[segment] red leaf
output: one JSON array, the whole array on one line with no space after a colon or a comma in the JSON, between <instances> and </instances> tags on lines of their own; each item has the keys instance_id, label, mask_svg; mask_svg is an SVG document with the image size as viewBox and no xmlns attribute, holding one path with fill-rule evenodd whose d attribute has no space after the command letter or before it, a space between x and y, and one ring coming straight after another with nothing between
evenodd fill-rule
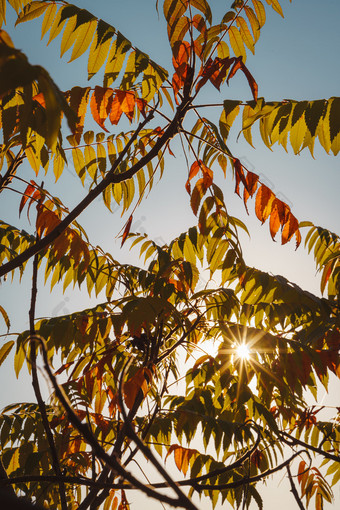
<instances>
[{"instance_id":1,"label":"red leaf","mask_svg":"<svg viewBox=\"0 0 340 510\"><path fill-rule=\"evenodd\" d=\"M209 58L206 63L205 65L201 70L198 76L199 78L200 74L202 77L198 82L196 85L196 92L198 92L212 76L213 76L215 72L217 77L219 66L219 59L215 58L213 62L211 58Z\"/></svg>"},{"instance_id":2,"label":"red leaf","mask_svg":"<svg viewBox=\"0 0 340 510\"><path fill-rule=\"evenodd\" d=\"M213 171L209 168L202 162L200 162L201 168L203 175L203 182L206 189L213 183Z\"/></svg>"},{"instance_id":3,"label":"red leaf","mask_svg":"<svg viewBox=\"0 0 340 510\"><path fill-rule=\"evenodd\" d=\"M255 80L245 65L242 60L242 56L235 58L235 62L228 76L227 80L227 84L228 84L230 79L234 76L239 69L241 69L245 75L247 79L249 85L252 91L253 97L255 101L257 101L258 93L258 86Z\"/></svg>"},{"instance_id":4,"label":"red leaf","mask_svg":"<svg viewBox=\"0 0 340 510\"><path fill-rule=\"evenodd\" d=\"M237 193L240 197L240 192L239 187L241 181L246 189L247 186L247 182L243 171L243 167L239 159L235 158L234 157L233 164L234 162L235 176L235 193Z\"/></svg>"},{"instance_id":5,"label":"red leaf","mask_svg":"<svg viewBox=\"0 0 340 510\"><path fill-rule=\"evenodd\" d=\"M176 42L173 48L173 64L175 69L176 69L184 63L188 63L190 58L191 51L191 47L189 43L186 41L176 41Z\"/></svg>"},{"instance_id":6,"label":"red leaf","mask_svg":"<svg viewBox=\"0 0 340 510\"><path fill-rule=\"evenodd\" d=\"M144 117L145 119L146 115L146 111L145 110L147 103L144 99L138 98L136 98L136 105L137 107Z\"/></svg>"},{"instance_id":7,"label":"red leaf","mask_svg":"<svg viewBox=\"0 0 340 510\"><path fill-rule=\"evenodd\" d=\"M257 189L259 177L258 175L252 172L248 171L246 178L246 184L244 188L244 191L243 198L245 206L247 207L246 205L248 198L253 196L255 193Z\"/></svg>"},{"instance_id":8,"label":"red leaf","mask_svg":"<svg viewBox=\"0 0 340 510\"><path fill-rule=\"evenodd\" d=\"M41 238L46 230L46 235L52 231L56 226L60 224L61 220L54 212L47 209L41 207L41 205L38 205L38 211L36 223L36 229L38 237Z\"/></svg>"},{"instance_id":9,"label":"red leaf","mask_svg":"<svg viewBox=\"0 0 340 510\"><path fill-rule=\"evenodd\" d=\"M122 247L126 240L130 231L131 226L133 217L131 214L126 224L122 237L121 247Z\"/></svg>"}]
</instances>

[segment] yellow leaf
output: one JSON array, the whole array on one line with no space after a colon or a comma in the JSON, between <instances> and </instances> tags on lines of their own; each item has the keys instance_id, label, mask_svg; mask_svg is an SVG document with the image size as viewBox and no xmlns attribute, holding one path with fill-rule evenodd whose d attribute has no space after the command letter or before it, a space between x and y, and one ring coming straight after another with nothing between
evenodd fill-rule
<instances>
[{"instance_id":1,"label":"yellow leaf","mask_svg":"<svg viewBox=\"0 0 340 510\"><path fill-rule=\"evenodd\" d=\"M77 31L75 30L76 26L76 20L77 20L76 16L74 16L68 20L62 37L61 44L61 51L60 56L62 57L66 51L70 48L76 39L77 35Z\"/></svg>"},{"instance_id":2,"label":"yellow leaf","mask_svg":"<svg viewBox=\"0 0 340 510\"><path fill-rule=\"evenodd\" d=\"M230 43L236 57L241 56L242 56L244 63L246 60L246 53L242 38L239 31L235 26L231 26L228 31L229 35Z\"/></svg>"},{"instance_id":3,"label":"yellow leaf","mask_svg":"<svg viewBox=\"0 0 340 510\"><path fill-rule=\"evenodd\" d=\"M54 19L56 15L57 9L57 5L54 3L50 4L49 4L46 10L42 24L41 35L41 39L44 39L43 38L52 25Z\"/></svg>"},{"instance_id":4,"label":"yellow leaf","mask_svg":"<svg viewBox=\"0 0 340 510\"><path fill-rule=\"evenodd\" d=\"M111 85L115 81L119 74L123 66L123 64L127 54L131 47L131 43L118 31L117 36L112 45L110 49L104 73L104 86L107 87Z\"/></svg>"},{"instance_id":5,"label":"yellow leaf","mask_svg":"<svg viewBox=\"0 0 340 510\"><path fill-rule=\"evenodd\" d=\"M3 26L1 25L6 24L6 12L7 0L1 0L0 3L0 26Z\"/></svg>"},{"instance_id":6,"label":"yellow leaf","mask_svg":"<svg viewBox=\"0 0 340 510\"><path fill-rule=\"evenodd\" d=\"M160 88L163 83L167 77L166 71L160 67L150 63L147 68L144 72L142 84L142 98L148 102L151 100L154 95Z\"/></svg>"},{"instance_id":7,"label":"yellow leaf","mask_svg":"<svg viewBox=\"0 0 340 510\"><path fill-rule=\"evenodd\" d=\"M22 345L18 345L20 346L17 349L17 351L14 358L14 367L16 375L17 379L24 362L26 359L26 353Z\"/></svg>"},{"instance_id":8,"label":"yellow leaf","mask_svg":"<svg viewBox=\"0 0 340 510\"><path fill-rule=\"evenodd\" d=\"M47 44L48 46L52 40L59 35L63 28L66 22L66 19L61 20L61 15L64 8L60 8L51 25L50 30L49 38Z\"/></svg>"},{"instance_id":9,"label":"yellow leaf","mask_svg":"<svg viewBox=\"0 0 340 510\"><path fill-rule=\"evenodd\" d=\"M256 14L260 27L261 27L265 24L266 18L265 9L261 1L259 0L252 0L253 4Z\"/></svg>"},{"instance_id":10,"label":"yellow leaf","mask_svg":"<svg viewBox=\"0 0 340 510\"><path fill-rule=\"evenodd\" d=\"M57 153L54 158L53 166L53 170L55 177L56 181L58 180L62 173L64 168L65 162L65 161L61 154L59 153Z\"/></svg>"},{"instance_id":11,"label":"yellow leaf","mask_svg":"<svg viewBox=\"0 0 340 510\"><path fill-rule=\"evenodd\" d=\"M85 162L82 151L78 148L72 148L72 156L75 169L78 176L80 177L82 184L84 184L85 176L86 176L85 167Z\"/></svg>"},{"instance_id":12,"label":"yellow leaf","mask_svg":"<svg viewBox=\"0 0 340 510\"><path fill-rule=\"evenodd\" d=\"M24 8L21 12L19 12L17 20L15 24L16 25L36 18L43 14L47 8L48 8L49 4L39 1L34 1L32 2L26 6Z\"/></svg>"},{"instance_id":13,"label":"yellow leaf","mask_svg":"<svg viewBox=\"0 0 340 510\"><path fill-rule=\"evenodd\" d=\"M278 0L266 0L269 5L271 5L272 8L283 17L284 17L282 9L280 3L279 4Z\"/></svg>"},{"instance_id":14,"label":"yellow leaf","mask_svg":"<svg viewBox=\"0 0 340 510\"><path fill-rule=\"evenodd\" d=\"M25 153L29 163L37 176L39 172L41 164L40 157L38 157L32 147L33 146L30 146L25 149Z\"/></svg>"},{"instance_id":15,"label":"yellow leaf","mask_svg":"<svg viewBox=\"0 0 340 510\"><path fill-rule=\"evenodd\" d=\"M96 153L93 147L91 146L85 146L84 151L85 162L87 167L87 170L89 174L92 179L95 179L97 168L97 160Z\"/></svg>"},{"instance_id":16,"label":"yellow leaf","mask_svg":"<svg viewBox=\"0 0 340 510\"><path fill-rule=\"evenodd\" d=\"M292 127L290 133L290 142L295 154L298 154L300 150L302 144L307 130L307 128L304 117L301 117Z\"/></svg>"},{"instance_id":17,"label":"yellow leaf","mask_svg":"<svg viewBox=\"0 0 340 510\"><path fill-rule=\"evenodd\" d=\"M83 25L76 30L76 39L69 62L73 61L82 55L87 49L89 45L92 40L97 24L97 19L94 19Z\"/></svg>"},{"instance_id":18,"label":"yellow leaf","mask_svg":"<svg viewBox=\"0 0 340 510\"><path fill-rule=\"evenodd\" d=\"M12 339L11 341L6 342L0 349L0 364L1 366L10 352L12 348L15 343Z\"/></svg>"},{"instance_id":19,"label":"yellow leaf","mask_svg":"<svg viewBox=\"0 0 340 510\"><path fill-rule=\"evenodd\" d=\"M88 62L88 78L90 79L93 75L97 73L104 63L108 55L113 36L114 36L115 32L113 28L105 23L101 20L99 20L96 33L91 45L90 50Z\"/></svg>"},{"instance_id":20,"label":"yellow leaf","mask_svg":"<svg viewBox=\"0 0 340 510\"><path fill-rule=\"evenodd\" d=\"M11 460L7 468L8 475L9 474L10 474L18 469L19 465L19 448L15 448L14 452L11 458Z\"/></svg>"},{"instance_id":21,"label":"yellow leaf","mask_svg":"<svg viewBox=\"0 0 340 510\"><path fill-rule=\"evenodd\" d=\"M240 33L241 36L243 41L251 52L254 54L254 40L249 30L248 26L246 22L243 18L239 16L236 20L239 27Z\"/></svg>"},{"instance_id":22,"label":"yellow leaf","mask_svg":"<svg viewBox=\"0 0 340 510\"><path fill-rule=\"evenodd\" d=\"M260 35L260 25L258 20L253 10L249 7L245 6L244 10L247 16L249 22L252 29L253 34L255 43L256 43Z\"/></svg>"}]
</instances>

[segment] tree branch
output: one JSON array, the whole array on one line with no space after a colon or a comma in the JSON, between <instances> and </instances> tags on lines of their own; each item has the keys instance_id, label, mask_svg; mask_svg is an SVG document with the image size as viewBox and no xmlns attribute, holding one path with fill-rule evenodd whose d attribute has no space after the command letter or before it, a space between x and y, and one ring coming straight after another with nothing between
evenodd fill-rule
<instances>
[{"instance_id":1,"label":"tree branch","mask_svg":"<svg viewBox=\"0 0 340 510\"><path fill-rule=\"evenodd\" d=\"M295 445L299 445L305 448L321 455L334 461L339 462L340 462L340 456L337 456L332 454L325 451L320 448L310 445L301 440L294 437L287 433L282 431L278 434L281 440L285 442L287 445L291 446Z\"/></svg>"},{"instance_id":2,"label":"tree branch","mask_svg":"<svg viewBox=\"0 0 340 510\"><path fill-rule=\"evenodd\" d=\"M137 479L121 465L119 458L115 455L109 455L100 445L86 424L81 422L73 410L70 402L62 387L60 387L49 365L45 340L39 335L29 336L29 340L38 342L41 346L44 363L44 367L58 399L64 408L70 422L84 438L92 448L95 454L115 473L130 482L132 486L146 494L147 496L163 502L178 508L179 501L155 491L153 487L148 486L144 484Z\"/></svg>"},{"instance_id":3,"label":"tree branch","mask_svg":"<svg viewBox=\"0 0 340 510\"><path fill-rule=\"evenodd\" d=\"M48 420L45 403L42 397L38 378L36 362L36 345L31 342L30 356L30 360L32 372L32 384L39 408L43 425L51 453L53 469L57 477L61 478L61 471L58 456L53 437ZM35 335L35 314L37 291L38 258L38 254L37 253L33 259L33 271L32 280L31 301L29 313L30 335ZM61 506L62 510L67 510L67 505L65 488L64 484L61 480L59 483L59 491Z\"/></svg>"},{"instance_id":4,"label":"tree branch","mask_svg":"<svg viewBox=\"0 0 340 510\"><path fill-rule=\"evenodd\" d=\"M253 483L259 481L268 476L280 470L289 465L292 460L297 456L301 455L303 453L309 453L303 449L302 451L294 453L290 458L274 468L265 471L256 476L250 477L245 477L237 481L224 484L218 484L214 485L206 484L195 485L194 488L199 491L206 490L222 490L236 488L241 486L247 484Z\"/></svg>"},{"instance_id":5,"label":"tree branch","mask_svg":"<svg viewBox=\"0 0 340 510\"><path fill-rule=\"evenodd\" d=\"M50 245L97 197L105 190L108 185L122 182L132 178L135 174L155 157L164 144L176 134L181 123L190 105L190 99L179 106L172 121L163 134L158 140L150 151L129 169L117 175L115 172L132 144L137 137L142 128L154 117L154 110L139 125L127 144L102 181L86 195L86 196L49 234L32 245L16 257L0 267L0 277L6 274L21 265L34 255Z\"/></svg>"},{"instance_id":6,"label":"tree branch","mask_svg":"<svg viewBox=\"0 0 340 510\"><path fill-rule=\"evenodd\" d=\"M126 413L125 406L123 401L122 394L124 383L125 370L131 362L131 358L124 366L122 372L120 382L118 389L118 399L125 425L127 426L127 431L129 436L135 443L138 448L153 465L166 482L168 487L172 488L178 497L178 505L189 510L197 510L197 508L181 490L174 480L170 476L164 468L159 462L148 447L144 443L134 431Z\"/></svg>"},{"instance_id":7,"label":"tree branch","mask_svg":"<svg viewBox=\"0 0 340 510\"><path fill-rule=\"evenodd\" d=\"M289 481L291 486L291 492L292 492L297 503L300 509L301 510L305 510L305 509L299 496L295 485L293 479L290 468L290 467L289 463L286 467Z\"/></svg>"}]
</instances>

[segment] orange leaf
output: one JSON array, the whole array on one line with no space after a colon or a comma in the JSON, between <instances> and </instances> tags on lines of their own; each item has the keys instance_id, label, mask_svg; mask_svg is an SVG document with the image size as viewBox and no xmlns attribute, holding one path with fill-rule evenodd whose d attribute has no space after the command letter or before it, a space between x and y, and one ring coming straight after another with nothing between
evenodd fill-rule
<instances>
[{"instance_id":1,"label":"orange leaf","mask_svg":"<svg viewBox=\"0 0 340 510\"><path fill-rule=\"evenodd\" d=\"M288 219L290 214L290 210L289 206L277 198L275 198L272 205L272 209L270 217L270 231L273 241L280 227L283 227Z\"/></svg>"},{"instance_id":2,"label":"orange leaf","mask_svg":"<svg viewBox=\"0 0 340 510\"><path fill-rule=\"evenodd\" d=\"M42 92L39 93L32 97L32 100L34 100L38 102L43 108L46 108L46 105L45 98Z\"/></svg>"},{"instance_id":3,"label":"orange leaf","mask_svg":"<svg viewBox=\"0 0 340 510\"><path fill-rule=\"evenodd\" d=\"M135 93L130 91L126 91L118 90L116 92L116 97L120 103L121 111L126 114L126 115L131 122L133 118L135 104L136 102Z\"/></svg>"},{"instance_id":4,"label":"orange leaf","mask_svg":"<svg viewBox=\"0 0 340 510\"><path fill-rule=\"evenodd\" d=\"M188 193L190 194L191 192L190 180L194 177L196 176L200 169L200 163L199 161L195 161L191 166L189 173L188 179L185 186Z\"/></svg>"},{"instance_id":5,"label":"orange leaf","mask_svg":"<svg viewBox=\"0 0 340 510\"><path fill-rule=\"evenodd\" d=\"M188 74L189 67L187 63L184 62L176 68L176 70L173 76L172 83L174 94L176 99L176 103L178 103L177 97L176 97L179 91L184 85L187 78Z\"/></svg>"},{"instance_id":6,"label":"orange leaf","mask_svg":"<svg viewBox=\"0 0 340 510\"><path fill-rule=\"evenodd\" d=\"M178 469L183 472L184 475L186 475L191 457L193 456L197 457L199 453L198 450L185 448L179 445L171 445L166 456L165 461L169 455L174 452L175 463Z\"/></svg>"},{"instance_id":7,"label":"orange leaf","mask_svg":"<svg viewBox=\"0 0 340 510\"><path fill-rule=\"evenodd\" d=\"M126 224L122 237L121 247L122 247L126 240L130 231L131 226L133 217L131 214Z\"/></svg>"},{"instance_id":8,"label":"orange leaf","mask_svg":"<svg viewBox=\"0 0 340 510\"><path fill-rule=\"evenodd\" d=\"M256 215L261 222L264 223L271 213L272 208L272 204L274 200L275 196L273 192L266 186L262 184L259 189L256 196L255 209Z\"/></svg>"},{"instance_id":9,"label":"orange leaf","mask_svg":"<svg viewBox=\"0 0 340 510\"><path fill-rule=\"evenodd\" d=\"M91 97L90 105L93 118L101 128L108 132L104 125L106 119L111 108L112 103L113 99L113 93L112 89L108 89L98 86L96 86L93 93Z\"/></svg>"},{"instance_id":10,"label":"orange leaf","mask_svg":"<svg viewBox=\"0 0 340 510\"><path fill-rule=\"evenodd\" d=\"M147 103L144 99L138 98L136 98L136 105L137 107L144 117L145 119L146 115L146 111L145 110Z\"/></svg>"},{"instance_id":11,"label":"orange leaf","mask_svg":"<svg viewBox=\"0 0 340 510\"><path fill-rule=\"evenodd\" d=\"M140 390L142 391L144 396L148 393L148 383L151 379L151 372L149 369L141 367L124 385L123 392L125 402L128 408L132 409L137 396Z\"/></svg>"},{"instance_id":12,"label":"orange leaf","mask_svg":"<svg viewBox=\"0 0 340 510\"><path fill-rule=\"evenodd\" d=\"M61 221L59 217L52 211L44 209L38 204L38 211L36 223L36 229L38 237L41 237L46 230L46 235L54 229Z\"/></svg>"},{"instance_id":13,"label":"orange leaf","mask_svg":"<svg viewBox=\"0 0 340 510\"><path fill-rule=\"evenodd\" d=\"M301 234L299 230L299 225L297 220L295 216L291 213L289 213L289 214L282 231L282 244L286 244L292 237L294 234L296 237L296 246L298 247L301 241Z\"/></svg>"},{"instance_id":14,"label":"orange leaf","mask_svg":"<svg viewBox=\"0 0 340 510\"><path fill-rule=\"evenodd\" d=\"M199 14L196 14L192 19L192 25L200 32L206 32L206 25L204 17Z\"/></svg>"},{"instance_id":15,"label":"orange leaf","mask_svg":"<svg viewBox=\"0 0 340 510\"><path fill-rule=\"evenodd\" d=\"M36 189L35 184L35 183L32 179L31 182L27 187L24 192L24 194L22 197L19 208L19 217L27 201L34 193ZM40 196L40 192L38 189L39 194Z\"/></svg>"},{"instance_id":16,"label":"orange leaf","mask_svg":"<svg viewBox=\"0 0 340 510\"><path fill-rule=\"evenodd\" d=\"M121 104L117 96L115 96L112 103L110 112L109 117L110 120L113 125L117 125L120 119L123 112L121 106Z\"/></svg>"}]
</instances>

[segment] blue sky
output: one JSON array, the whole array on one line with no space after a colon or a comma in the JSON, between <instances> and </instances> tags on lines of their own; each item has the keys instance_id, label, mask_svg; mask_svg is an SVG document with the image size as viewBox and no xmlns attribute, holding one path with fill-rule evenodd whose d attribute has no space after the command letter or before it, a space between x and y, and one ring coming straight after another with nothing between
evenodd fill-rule
<instances>
[{"instance_id":1,"label":"blue sky","mask_svg":"<svg viewBox=\"0 0 340 510\"><path fill-rule=\"evenodd\" d=\"M248 58L247 65L259 84L259 94L267 100L328 98L339 94L340 72L338 60L340 7L340 0L292 0L281 0L285 19L268 9L268 19L256 48L255 55ZM328 155L319 147L315 152L314 160L306 149L299 157L276 146L271 153L258 137L254 137L256 150L252 149L241 137L237 140L237 129L229 141L231 149L248 167L270 183L273 190L285 197L298 220L307 220L340 233L339 197L340 181L339 157ZM247 222L251 232L251 239L244 238L244 250L247 263L275 274L282 274L312 292L319 293L319 279L315 274L315 263L302 246L295 252L294 242L282 247L279 240L274 244L270 238L268 225L261 226L249 206L250 216L246 215L242 202L233 192L234 185L229 172L225 181L220 181L231 213ZM165 175L134 215L136 229L148 232L151 237L168 240L185 230L195 222L184 187L187 176L185 161L179 147L175 146L176 158L169 159ZM162 13L158 16L155 10L155 0L100 0L94 1L85 0L74 3L87 9L116 27L137 46L166 67L171 60ZM65 90L74 85L86 86L86 57L67 65L67 55L59 61L59 39L46 48L46 40L40 42L41 19L13 28L9 24L8 29L16 46L27 54L31 63L45 66L61 89ZM137 252L129 253L127 248L119 249L120 242L116 237L127 218L121 219L118 211L111 216L99 201L80 217L79 221L87 230L94 244L98 243L120 260L137 263ZM27 327L31 276L27 273L20 288L16 279L13 285L8 281L0 287L1 300L9 314L15 331ZM48 285L38 293L38 316L50 316L69 312L95 302L82 293L68 289L64 296L58 287L50 294ZM10 358L0 369L3 404L31 397L29 381L25 387L11 378L12 367ZM252 97L246 81L241 75L234 78L230 87L223 86L219 97L213 88L202 94L202 102L214 102L229 98L248 100ZM76 205L85 192L70 167L57 184L55 194L64 197L68 206ZM2 219L18 226L18 202L11 192L5 192L1 198L0 206ZM226 11L231 1L212 0L210 4L216 14L215 21ZM33 172L26 166L21 169L26 179L34 178ZM288 499L275 502L276 510L286 509ZM332 396L339 394L339 382L332 382ZM97 82L95 76L89 83L94 86ZM333 403L337 399L331 398L325 402Z\"/></svg>"}]
</instances>

